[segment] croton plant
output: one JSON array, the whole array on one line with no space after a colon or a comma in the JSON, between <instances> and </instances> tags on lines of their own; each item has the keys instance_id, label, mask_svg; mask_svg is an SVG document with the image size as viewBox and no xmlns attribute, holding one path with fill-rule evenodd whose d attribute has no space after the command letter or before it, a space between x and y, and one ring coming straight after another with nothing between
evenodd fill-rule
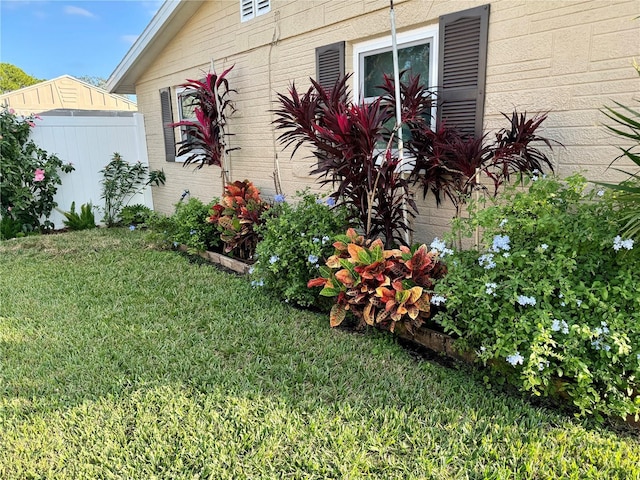
<instances>
[{"instance_id":1,"label":"croton plant","mask_svg":"<svg viewBox=\"0 0 640 480\"><path fill-rule=\"evenodd\" d=\"M221 232L220 238L225 244L224 250L227 254L232 252L240 258L249 260L253 255L260 236L253 228L261 222L261 214L269 208L269 204L262 200L259 189L248 180L244 180L227 184L224 189L224 194L219 203L213 206L207 221L211 223L216 223Z\"/></svg>"},{"instance_id":2,"label":"croton plant","mask_svg":"<svg viewBox=\"0 0 640 480\"><path fill-rule=\"evenodd\" d=\"M397 322L402 322L409 332L421 326L431 313L431 293L435 280L442 278L446 272L446 267L439 259L436 251L429 251L425 244L410 247L402 246L398 249L385 250L382 240L365 240L364 236L357 234L354 229L349 229L346 234L338 236L334 244L335 252L326 262L326 266L320 267L321 277L308 281L308 287L323 287L319 295L337 298L330 312L330 323L332 327L340 325L349 311L358 320L359 326L370 325L394 331Z\"/></svg>"}]
</instances>

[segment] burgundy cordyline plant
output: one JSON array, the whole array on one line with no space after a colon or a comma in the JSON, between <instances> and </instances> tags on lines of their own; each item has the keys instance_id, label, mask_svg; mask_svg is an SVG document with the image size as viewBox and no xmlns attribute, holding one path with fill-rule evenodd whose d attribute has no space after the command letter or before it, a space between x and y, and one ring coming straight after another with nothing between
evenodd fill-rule
<instances>
[{"instance_id":1,"label":"burgundy cordyline plant","mask_svg":"<svg viewBox=\"0 0 640 480\"><path fill-rule=\"evenodd\" d=\"M311 174L319 175L321 184L333 184L337 190L331 195L337 202L347 204L368 238L382 237L386 248L392 247L395 242L403 243L402 233L411 229L405 220L416 215L417 207L410 195L409 185L421 184L424 197L431 191L439 206L444 198L452 200L457 214L475 189L485 188L478 178L480 173L492 181L496 195L500 186L514 174L553 171L552 163L547 156L533 145L542 143L551 149L553 142L535 133L546 118L545 114L527 120L526 114L512 113L510 126L497 132L491 143L485 135L479 138L465 134L443 122L432 128L432 106L436 96L420 82L420 77L416 74L400 84L402 125L411 133L404 143L412 168L406 179L400 172L397 151L392 148L395 131L386 127L395 117L394 81L386 75L382 86L384 94L374 102L354 104L348 100L350 95L346 84L348 77L341 78L330 91L313 80L308 90L301 95L293 84L289 89L288 95L278 94L280 108L275 110L275 126L282 131L278 138L285 146L294 145L292 156L303 143L312 146L318 164ZM381 142L387 147L378 149Z\"/></svg>"},{"instance_id":2,"label":"burgundy cordyline plant","mask_svg":"<svg viewBox=\"0 0 640 480\"><path fill-rule=\"evenodd\" d=\"M187 155L183 166L195 163L198 169L206 165L213 165L221 167L224 185L229 182L226 173L225 157L228 152L239 148L228 148L225 137L230 134L226 132L227 115L235 110L232 102L229 97L231 93L236 93L236 90L229 88L229 83L226 77L233 67L224 70L219 76L215 73L208 73L203 80L188 80L182 85L193 98L194 112L197 121L185 120L171 124L175 127L186 127L185 139L178 143L178 155Z\"/></svg>"},{"instance_id":3,"label":"burgundy cordyline plant","mask_svg":"<svg viewBox=\"0 0 640 480\"><path fill-rule=\"evenodd\" d=\"M337 204L346 204L350 209L352 218L357 220L368 238L382 237L386 246L391 247L396 241L402 243L402 232L410 228L405 219L418 209L409 194L409 184L398 172L398 158L393 153L390 146L393 134L385 125L393 116L393 110L379 99L370 103L361 102L357 104L348 101L350 95L346 84L347 76L337 82L332 90L326 89L313 80L310 88L300 95L295 85L290 86L289 95L278 94L280 108L276 110L276 128L283 131L278 138L285 146L294 145L292 156L302 144L313 145L317 163L311 174L319 176L321 184L332 184L337 189L332 195ZM380 151L376 145L383 141L388 147Z\"/></svg>"}]
</instances>

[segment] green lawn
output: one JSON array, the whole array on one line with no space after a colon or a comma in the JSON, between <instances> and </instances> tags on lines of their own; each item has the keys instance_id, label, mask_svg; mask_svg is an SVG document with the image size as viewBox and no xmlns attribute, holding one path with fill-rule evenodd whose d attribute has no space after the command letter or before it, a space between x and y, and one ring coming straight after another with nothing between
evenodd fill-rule
<instances>
[{"instance_id":1,"label":"green lawn","mask_svg":"<svg viewBox=\"0 0 640 480\"><path fill-rule=\"evenodd\" d=\"M465 369L453 369L415 359L388 335L375 332L359 334L329 329L327 316L295 309L250 287L248 281L170 252L147 248L139 231L99 230L7 241L0 244L0 479L106 479L379 478L383 479L550 478L640 479L640 438L636 435L573 420L569 415L533 406L521 398L492 390Z\"/></svg>"}]
</instances>

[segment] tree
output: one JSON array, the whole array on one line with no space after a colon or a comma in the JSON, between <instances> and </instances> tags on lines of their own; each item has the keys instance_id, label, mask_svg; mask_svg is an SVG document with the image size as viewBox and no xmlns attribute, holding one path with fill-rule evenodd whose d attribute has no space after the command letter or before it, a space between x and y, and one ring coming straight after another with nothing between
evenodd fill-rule
<instances>
[{"instance_id":1,"label":"tree","mask_svg":"<svg viewBox=\"0 0 640 480\"><path fill-rule=\"evenodd\" d=\"M97 76L92 76L84 75L76 78L84 82L99 88L106 90L106 86L107 80L101 77Z\"/></svg>"},{"instance_id":2,"label":"tree","mask_svg":"<svg viewBox=\"0 0 640 480\"><path fill-rule=\"evenodd\" d=\"M8 63L0 63L0 93L5 93L39 83L43 81L27 74L20 68Z\"/></svg>"}]
</instances>

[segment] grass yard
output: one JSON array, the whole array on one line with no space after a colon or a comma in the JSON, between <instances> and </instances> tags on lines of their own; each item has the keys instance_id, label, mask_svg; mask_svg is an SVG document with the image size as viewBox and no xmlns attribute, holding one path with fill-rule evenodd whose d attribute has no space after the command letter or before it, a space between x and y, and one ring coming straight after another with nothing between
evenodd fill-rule
<instances>
[{"instance_id":1,"label":"grass yard","mask_svg":"<svg viewBox=\"0 0 640 480\"><path fill-rule=\"evenodd\" d=\"M377 332L358 334L329 329L327 316L295 309L250 287L249 281L188 260L177 253L147 249L140 232L101 229L61 235L33 237L0 243L0 479L242 479L247 478L516 479L640 479L640 440L639 435L575 421L568 415L533 406L522 398L495 391L465 369L451 369L426 361L417 361L390 336Z\"/></svg>"}]
</instances>

